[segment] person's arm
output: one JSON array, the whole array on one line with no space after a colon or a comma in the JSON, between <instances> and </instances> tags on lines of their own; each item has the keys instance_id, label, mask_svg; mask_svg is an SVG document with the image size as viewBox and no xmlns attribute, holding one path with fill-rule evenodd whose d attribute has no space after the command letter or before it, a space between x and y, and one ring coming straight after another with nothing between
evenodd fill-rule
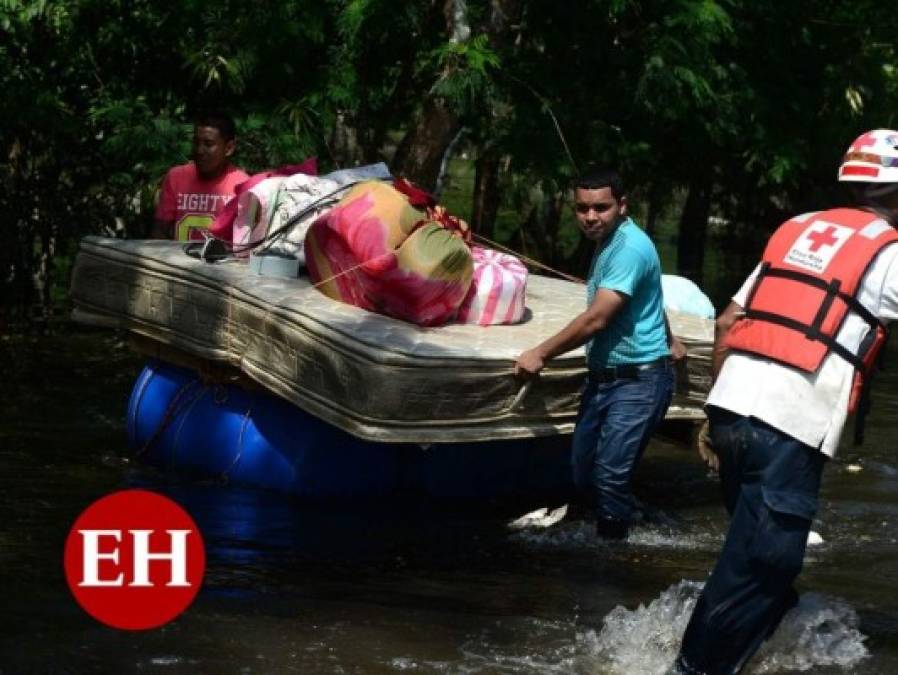
<instances>
[{"instance_id":1,"label":"person's arm","mask_svg":"<svg viewBox=\"0 0 898 675\"><path fill-rule=\"evenodd\" d=\"M711 376L712 385L716 380L728 355L729 350L725 343L726 337L732 327L744 314L743 306L732 300L725 309L718 317L715 322L715 333L712 351ZM714 471L719 471L719 458L711 443L709 422L706 420L701 427L696 437L696 448L700 456L710 469Z\"/></svg>"},{"instance_id":2,"label":"person's arm","mask_svg":"<svg viewBox=\"0 0 898 675\"><path fill-rule=\"evenodd\" d=\"M711 359L711 385L716 381L729 352L725 342L727 335L735 323L745 314L742 303L746 303L760 268L759 264L747 279L728 305L715 321L715 333ZM712 445L710 437L710 425L707 419L702 426L696 438L696 444L698 452L704 462L714 471L719 471L719 459Z\"/></svg>"},{"instance_id":3,"label":"person's arm","mask_svg":"<svg viewBox=\"0 0 898 675\"><path fill-rule=\"evenodd\" d=\"M711 374L712 384L716 381L728 353L728 349L725 344L725 339L735 322L745 315L744 308L755 284L761 265L758 264L742 285L729 304L715 321L715 334L712 352Z\"/></svg>"},{"instance_id":4,"label":"person's arm","mask_svg":"<svg viewBox=\"0 0 898 675\"><path fill-rule=\"evenodd\" d=\"M586 311L577 316L563 329L537 346L519 355L514 366L514 375L524 378L529 378L538 374L544 367L547 361L584 344L592 337L607 326L613 317L627 301L628 296L624 293L603 288L599 288L592 302Z\"/></svg>"},{"instance_id":5,"label":"person's arm","mask_svg":"<svg viewBox=\"0 0 898 675\"><path fill-rule=\"evenodd\" d=\"M665 324L665 328L667 336L668 345L671 353L671 357L674 362L678 362L686 358L687 352L685 345L673 334L666 311L664 314Z\"/></svg>"},{"instance_id":6,"label":"person's arm","mask_svg":"<svg viewBox=\"0 0 898 675\"><path fill-rule=\"evenodd\" d=\"M715 334L712 352L711 374L712 384L716 381L725 360L729 352L729 350L725 343L725 339L732 327L744 314L743 307L734 301L731 301L725 309L715 321Z\"/></svg>"}]
</instances>

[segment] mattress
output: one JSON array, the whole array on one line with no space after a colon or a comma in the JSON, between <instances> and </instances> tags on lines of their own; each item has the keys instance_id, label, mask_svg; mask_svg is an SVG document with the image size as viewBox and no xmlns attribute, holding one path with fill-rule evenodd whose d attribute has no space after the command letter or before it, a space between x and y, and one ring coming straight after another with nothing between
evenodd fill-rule
<instances>
[{"instance_id":1,"label":"mattress","mask_svg":"<svg viewBox=\"0 0 898 675\"><path fill-rule=\"evenodd\" d=\"M71 293L76 321L127 330L161 349L232 369L306 411L363 439L388 442L445 443L564 434L572 432L586 370L582 347L552 360L538 379L526 389L511 375L515 356L559 330L584 308L584 288L580 284L534 275L529 276L524 322L510 326L449 325L427 329L335 301L318 292L306 278L291 279L254 275L245 261L229 260L211 263L189 257L178 242L85 237L74 264ZM702 419L701 406L708 392L713 321L685 314L669 313L673 331L686 344L689 355L668 418Z\"/></svg>"}]
</instances>

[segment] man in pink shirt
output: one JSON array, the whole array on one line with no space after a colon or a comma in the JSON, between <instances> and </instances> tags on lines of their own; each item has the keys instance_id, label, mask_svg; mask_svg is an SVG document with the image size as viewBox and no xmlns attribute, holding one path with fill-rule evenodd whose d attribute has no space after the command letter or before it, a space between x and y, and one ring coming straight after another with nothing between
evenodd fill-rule
<instances>
[{"instance_id":1,"label":"man in pink shirt","mask_svg":"<svg viewBox=\"0 0 898 675\"><path fill-rule=\"evenodd\" d=\"M152 237L185 241L202 239L202 231L208 228L216 215L234 195L236 186L249 177L244 171L231 165L230 160L236 149L235 128L233 120L226 115L216 113L201 115L195 122L193 140L193 161L170 168L163 180L155 213L155 224Z\"/></svg>"}]
</instances>

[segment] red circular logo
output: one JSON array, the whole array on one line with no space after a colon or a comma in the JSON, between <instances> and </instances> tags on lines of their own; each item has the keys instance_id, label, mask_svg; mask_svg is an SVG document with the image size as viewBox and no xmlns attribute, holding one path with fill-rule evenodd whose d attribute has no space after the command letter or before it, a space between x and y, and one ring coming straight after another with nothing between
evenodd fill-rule
<instances>
[{"instance_id":1,"label":"red circular logo","mask_svg":"<svg viewBox=\"0 0 898 675\"><path fill-rule=\"evenodd\" d=\"M200 588L205 570L205 551L200 531L190 515L174 501L155 492L133 489L110 494L91 504L76 520L68 535L64 556L65 573L69 587L82 608L100 622L119 629L140 630L158 627L174 619L190 605Z\"/></svg>"}]
</instances>

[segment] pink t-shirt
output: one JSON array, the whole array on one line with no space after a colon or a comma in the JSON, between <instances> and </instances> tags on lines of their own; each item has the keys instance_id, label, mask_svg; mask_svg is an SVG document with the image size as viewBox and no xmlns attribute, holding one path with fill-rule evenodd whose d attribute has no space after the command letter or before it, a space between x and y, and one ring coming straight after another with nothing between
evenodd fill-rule
<instances>
[{"instance_id":1,"label":"pink t-shirt","mask_svg":"<svg viewBox=\"0 0 898 675\"><path fill-rule=\"evenodd\" d=\"M172 237L178 240L188 240L203 239L199 231L208 228L216 215L234 195L236 186L249 177L243 170L230 166L217 178L210 180L203 179L198 175L194 162L170 168L163 180L155 215L157 221L174 221L175 225Z\"/></svg>"}]
</instances>

